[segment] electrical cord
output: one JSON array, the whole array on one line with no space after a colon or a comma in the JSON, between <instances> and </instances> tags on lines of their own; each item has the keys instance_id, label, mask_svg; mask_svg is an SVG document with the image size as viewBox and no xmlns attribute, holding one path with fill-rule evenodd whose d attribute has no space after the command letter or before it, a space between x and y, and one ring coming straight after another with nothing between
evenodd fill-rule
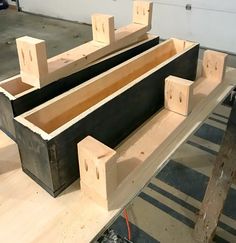
<instances>
[{"instance_id":1,"label":"electrical cord","mask_svg":"<svg viewBox=\"0 0 236 243\"><path fill-rule=\"evenodd\" d=\"M123 212L123 214L125 218L127 227L128 235L128 240L131 240L131 231L129 221L128 214L126 209L124 209Z\"/></svg>"}]
</instances>

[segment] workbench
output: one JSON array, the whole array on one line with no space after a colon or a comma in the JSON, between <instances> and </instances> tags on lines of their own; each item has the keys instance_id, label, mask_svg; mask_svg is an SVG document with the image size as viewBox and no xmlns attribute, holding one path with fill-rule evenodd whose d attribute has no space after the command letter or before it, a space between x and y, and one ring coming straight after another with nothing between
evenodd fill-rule
<instances>
[{"instance_id":1,"label":"workbench","mask_svg":"<svg viewBox=\"0 0 236 243\"><path fill-rule=\"evenodd\" d=\"M0 242L90 242L115 220L119 215L127 204L134 198L152 177L155 174L168 162L168 159L187 138L200 126L213 110L230 92L236 84L236 69L228 68L226 72L225 80L215 89L209 84L208 90L200 84L192 113L186 118L175 113L168 113L168 111L162 111L163 117L155 115L132 134L119 146L119 150L123 152L124 159L127 154L136 154L136 161L146 161L142 167L142 171L138 170L134 171L133 178L126 188L118 188L118 194L116 204L112 210L108 211L99 206L82 194L80 190L80 184L79 180L72 184L69 188L56 198L53 198L30 178L21 171L20 160L16 144L1 132L0 133L0 216L0 225L1 229L0 238ZM163 133L159 134L160 126L162 126ZM128 175L127 180L130 179Z\"/></svg>"}]
</instances>

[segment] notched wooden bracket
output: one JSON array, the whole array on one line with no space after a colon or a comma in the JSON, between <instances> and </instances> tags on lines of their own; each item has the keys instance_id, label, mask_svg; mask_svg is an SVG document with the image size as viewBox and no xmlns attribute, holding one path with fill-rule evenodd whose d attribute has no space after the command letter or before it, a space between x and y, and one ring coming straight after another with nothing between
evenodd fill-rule
<instances>
[{"instance_id":1,"label":"notched wooden bracket","mask_svg":"<svg viewBox=\"0 0 236 243\"><path fill-rule=\"evenodd\" d=\"M165 81L165 108L169 110L180 114L186 116L191 112L195 97L196 100L196 95L194 96L193 89L194 83L189 80L180 78L173 76L168 76ZM209 81L218 84L222 82L224 78L226 63L227 54L210 50L206 50L204 53L202 65L202 70L201 77L197 80L196 84L200 87L203 82Z\"/></svg>"},{"instance_id":2,"label":"notched wooden bracket","mask_svg":"<svg viewBox=\"0 0 236 243\"><path fill-rule=\"evenodd\" d=\"M134 1L133 6L133 23L135 23L149 26L151 27L152 12L153 6L153 2L145 1Z\"/></svg>"},{"instance_id":3,"label":"notched wooden bracket","mask_svg":"<svg viewBox=\"0 0 236 243\"><path fill-rule=\"evenodd\" d=\"M194 82L184 79L173 76L170 76L166 78L165 83L165 108L169 110L180 114L186 116L191 112L192 108L193 87Z\"/></svg>"},{"instance_id":4,"label":"notched wooden bracket","mask_svg":"<svg viewBox=\"0 0 236 243\"><path fill-rule=\"evenodd\" d=\"M93 40L49 59L47 57L45 42L42 40L35 39L27 36L17 39L17 47L20 65L22 82L29 84L37 88L40 88L49 84L63 77L69 76L69 75L79 71L91 63L111 53L138 42L147 37L146 34L151 29L152 9L152 3L145 1L134 1L133 6L134 6L133 23L130 24L115 31L114 21L114 17L110 15L96 14L92 16L92 20Z\"/></svg>"},{"instance_id":5,"label":"notched wooden bracket","mask_svg":"<svg viewBox=\"0 0 236 243\"><path fill-rule=\"evenodd\" d=\"M206 78L210 80L218 82L222 82L224 77L226 64L226 59L228 55L224 53L219 52L210 50L206 50L204 53L202 67L202 77Z\"/></svg>"},{"instance_id":6,"label":"notched wooden bracket","mask_svg":"<svg viewBox=\"0 0 236 243\"><path fill-rule=\"evenodd\" d=\"M47 59L46 46L45 41L38 39L26 36L19 38L16 40L18 56L20 66L21 74L21 78L22 82L27 83L34 86L38 88L42 86L41 85L40 80L45 78L48 74L48 66Z\"/></svg>"},{"instance_id":7,"label":"notched wooden bracket","mask_svg":"<svg viewBox=\"0 0 236 243\"><path fill-rule=\"evenodd\" d=\"M92 137L88 136L80 142L78 144L78 151L80 174L80 178L81 188L82 192L101 206L109 210L110 199L117 187L118 181L118 175L116 159L116 151L115 151Z\"/></svg>"},{"instance_id":8,"label":"notched wooden bracket","mask_svg":"<svg viewBox=\"0 0 236 243\"><path fill-rule=\"evenodd\" d=\"M101 42L106 44L110 44L114 42L115 40L115 34L114 17L110 15L97 14L93 14L92 17L92 24L93 40L96 41Z\"/></svg>"}]
</instances>

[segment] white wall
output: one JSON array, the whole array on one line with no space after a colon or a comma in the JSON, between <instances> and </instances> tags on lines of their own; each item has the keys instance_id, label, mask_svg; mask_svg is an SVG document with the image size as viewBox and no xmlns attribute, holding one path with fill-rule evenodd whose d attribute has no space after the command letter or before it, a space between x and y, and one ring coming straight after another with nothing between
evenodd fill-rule
<instances>
[{"instance_id":1,"label":"white wall","mask_svg":"<svg viewBox=\"0 0 236 243\"><path fill-rule=\"evenodd\" d=\"M16 5L16 2L9 0L6 1L11 5Z\"/></svg>"},{"instance_id":2,"label":"white wall","mask_svg":"<svg viewBox=\"0 0 236 243\"><path fill-rule=\"evenodd\" d=\"M177 37L197 41L203 46L230 52L236 53L236 5L235 0L187 0L154 0L153 24L152 33L157 34L162 38ZM20 0L20 5L23 11L25 11L71 20L88 23L91 23L90 18L92 13L98 12L110 14L115 16L116 28L128 24L131 20L132 16L132 0L49 0L45 1L33 0ZM185 8L186 4L192 4L192 10L188 12Z\"/></svg>"}]
</instances>

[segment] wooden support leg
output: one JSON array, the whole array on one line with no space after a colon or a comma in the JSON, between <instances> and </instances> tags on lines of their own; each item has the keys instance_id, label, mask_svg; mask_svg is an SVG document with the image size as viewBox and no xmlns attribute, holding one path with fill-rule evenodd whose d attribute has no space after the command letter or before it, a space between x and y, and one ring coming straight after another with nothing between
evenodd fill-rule
<instances>
[{"instance_id":1,"label":"wooden support leg","mask_svg":"<svg viewBox=\"0 0 236 243\"><path fill-rule=\"evenodd\" d=\"M142 24L150 27L151 29L152 16L153 2L145 1L134 1L133 6L133 23Z\"/></svg>"},{"instance_id":2,"label":"wooden support leg","mask_svg":"<svg viewBox=\"0 0 236 243\"><path fill-rule=\"evenodd\" d=\"M203 59L202 70L202 76L208 79L213 81L217 81L222 82L224 76L225 70L226 64L225 66L227 56L229 56L227 54L219 52L208 50L207 49L204 53Z\"/></svg>"},{"instance_id":3,"label":"wooden support leg","mask_svg":"<svg viewBox=\"0 0 236 243\"><path fill-rule=\"evenodd\" d=\"M116 190L118 182L117 173L117 164L115 158L116 152L102 143L93 138L88 136L78 144L79 165L80 169L80 178L81 188L82 192L101 206L109 210L109 200L113 192Z\"/></svg>"},{"instance_id":4,"label":"wooden support leg","mask_svg":"<svg viewBox=\"0 0 236 243\"><path fill-rule=\"evenodd\" d=\"M165 108L172 111L180 114L186 116L191 112L192 108L193 87L194 82L184 79L173 76L170 76L166 78L165 83Z\"/></svg>"},{"instance_id":5,"label":"wooden support leg","mask_svg":"<svg viewBox=\"0 0 236 243\"><path fill-rule=\"evenodd\" d=\"M194 237L197 241L202 242L211 242L216 230L219 218L221 214L224 204L226 198L234 177L236 173L236 103L235 103L229 119L226 132L218 155L216 161L205 195L200 211L198 219L195 226L194 233Z\"/></svg>"},{"instance_id":6,"label":"wooden support leg","mask_svg":"<svg viewBox=\"0 0 236 243\"><path fill-rule=\"evenodd\" d=\"M92 15L92 24L93 40L99 42L105 43L106 44L110 44L114 42L115 40L115 34L114 17L110 15L97 14L93 14L95 15Z\"/></svg>"},{"instance_id":7,"label":"wooden support leg","mask_svg":"<svg viewBox=\"0 0 236 243\"><path fill-rule=\"evenodd\" d=\"M42 80L46 78L48 74L48 70L47 57L45 41L26 36L24 37L18 38L16 41L17 45L17 49L20 67L22 81L29 84L39 88L43 85Z\"/></svg>"}]
</instances>

